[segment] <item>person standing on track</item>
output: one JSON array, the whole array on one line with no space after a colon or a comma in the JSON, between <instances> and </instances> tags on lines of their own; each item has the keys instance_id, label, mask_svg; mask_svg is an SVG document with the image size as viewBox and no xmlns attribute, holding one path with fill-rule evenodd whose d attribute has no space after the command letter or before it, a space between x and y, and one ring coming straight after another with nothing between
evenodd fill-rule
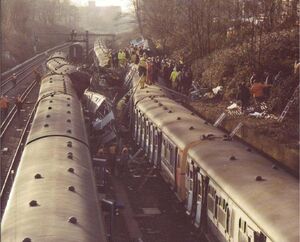
<instances>
[{"instance_id":1,"label":"person standing on track","mask_svg":"<svg viewBox=\"0 0 300 242\"><path fill-rule=\"evenodd\" d=\"M116 161L117 148L116 144L112 144L109 148L109 160L108 164L109 163L111 175L113 176L115 175L115 171Z\"/></svg>"},{"instance_id":2,"label":"person standing on track","mask_svg":"<svg viewBox=\"0 0 300 242\"><path fill-rule=\"evenodd\" d=\"M129 152L127 146L125 146L127 145L123 146L123 148L121 152L120 162L119 169L119 176L121 177L125 174L127 173L128 169Z\"/></svg>"},{"instance_id":3,"label":"person standing on track","mask_svg":"<svg viewBox=\"0 0 300 242\"><path fill-rule=\"evenodd\" d=\"M9 102L7 97L1 96L0 98L0 102L1 116L1 120L2 120L6 117L8 112Z\"/></svg>"},{"instance_id":4,"label":"person standing on track","mask_svg":"<svg viewBox=\"0 0 300 242\"><path fill-rule=\"evenodd\" d=\"M20 95L18 95L15 100L16 109L17 111L17 115L20 116L20 114L23 104L23 102Z\"/></svg>"},{"instance_id":5,"label":"person standing on track","mask_svg":"<svg viewBox=\"0 0 300 242\"><path fill-rule=\"evenodd\" d=\"M13 73L12 80L13 86L14 88L17 84L17 77L16 73Z\"/></svg>"}]
</instances>

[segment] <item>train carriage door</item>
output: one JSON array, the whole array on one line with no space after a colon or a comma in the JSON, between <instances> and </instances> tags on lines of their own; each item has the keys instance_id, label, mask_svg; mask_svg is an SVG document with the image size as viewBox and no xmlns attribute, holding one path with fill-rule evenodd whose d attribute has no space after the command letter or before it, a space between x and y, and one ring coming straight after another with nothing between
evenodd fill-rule
<instances>
[{"instance_id":1,"label":"train carriage door","mask_svg":"<svg viewBox=\"0 0 300 242\"><path fill-rule=\"evenodd\" d=\"M149 120L150 119L146 119L145 126L145 153L148 157L149 158L150 142L150 130L151 124Z\"/></svg>"},{"instance_id":2,"label":"train carriage door","mask_svg":"<svg viewBox=\"0 0 300 242\"><path fill-rule=\"evenodd\" d=\"M137 142L138 132L138 111L136 108L134 111L134 138L135 142Z\"/></svg>"},{"instance_id":3,"label":"train carriage door","mask_svg":"<svg viewBox=\"0 0 300 242\"><path fill-rule=\"evenodd\" d=\"M194 167L194 162L190 159L188 159L186 175L186 185L187 195L186 212L189 216L191 214L192 210L193 195L194 179L193 180L194 174L194 170L193 165Z\"/></svg>"},{"instance_id":4,"label":"train carriage door","mask_svg":"<svg viewBox=\"0 0 300 242\"><path fill-rule=\"evenodd\" d=\"M145 118L146 117L142 116L141 121L141 133L140 142L140 146L143 150L144 149L145 133Z\"/></svg>"},{"instance_id":5,"label":"train carriage door","mask_svg":"<svg viewBox=\"0 0 300 242\"><path fill-rule=\"evenodd\" d=\"M142 115L139 111L138 113L138 128L137 132L138 130L137 137L137 143L139 147L141 147L141 143L142 129Z\"/></svg>"},{"instance_id":6,"label":"train carriage door","mask_svg":"<svg viewBox=\"0 0 300 242\"><path fill-rule=\"evenodd\" d=\"M150 139L149 148L149 162L152 163L153 163L154 157L153 158L154 150L154 129L155 129L153 124L151 124L150 128L149 141Z\"/></svg>"},{"instance_id":7,"label":"train carriage door","mask_svg":"<svg viewBox=\"0 0 300 242\"><path fill-rule=\"evenodd\" d=\"M160 131L159 132L158 128L155 128L154 133L154 164L155 166L160 168L160 161L162 145L162 135Z\"/></svg>"},{"instance_id":8,"label":"train carriage door","mask_svg":"<svg viewBox=\"0 0 300 242\"><path fill-rule=\"evenodd\" d=\"M201 219L202 201L203 188L202 181L202 174L199 172L197 172L197 193L196 210L195 223L194 223L197 228L198 226L199 228Z\"/></svg>"},{"instance_id":9,"label":"train carriage door","mask_svg":"<svg viewBox=\"0 0 300 242\"><path fill-rule=\"evenodd\" d=\"M233 241L234 231L234 214L233 210L230 206L229 204L226 211L226 237L227 241Z\"/></svg>"}]
</instances>

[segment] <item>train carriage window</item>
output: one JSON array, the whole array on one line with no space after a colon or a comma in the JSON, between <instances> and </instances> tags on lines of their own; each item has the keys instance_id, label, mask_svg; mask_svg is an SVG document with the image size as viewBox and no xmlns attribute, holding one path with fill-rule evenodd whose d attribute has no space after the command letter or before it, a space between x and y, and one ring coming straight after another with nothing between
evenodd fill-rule
<instances>
[{"instance_id":1,"label":"train carriage window","mask_svg":"<svg viewBox=\"0 0 300 242\"><path fill-rule=\"evenodd\" d=\"M217 205L219 201L219 197L217 195L215 198L215 208L214 209L215 213L214 211L214 216L216 219L218 215L217 210L218 212Z\"/></svg>"},{"instance_id":2,"label":"train carriage window","mask_svg":"<svg viewBox=\"0 0 300 242\"><path fill-rule=\"evenodd\" d=\"M231 217L229 209L227 209L226 214L226 232L229 233L229 229L230 215Z\"/></svg>"},{"instance_id":3,"label":"train carriage window","mask_svg":"<svg viewBox=\"0 0 300 242\"><path fill-rule=\"evenodd\" d=\"M180 163L181 159L180 154L177 154L177 168L180 168Z\"/></svg>"}]
</instances>

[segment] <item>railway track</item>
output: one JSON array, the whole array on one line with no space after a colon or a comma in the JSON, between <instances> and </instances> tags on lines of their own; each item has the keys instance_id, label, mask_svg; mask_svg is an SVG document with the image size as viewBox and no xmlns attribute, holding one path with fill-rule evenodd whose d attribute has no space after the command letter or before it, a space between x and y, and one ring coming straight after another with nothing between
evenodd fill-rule
<instances>
[{"instance_id":1,"label":"railway track","mask_svg":"<svg viewBox=\"0 0 300 242\"><path fill-rule=\"evenodd\" d=\"M11 161L9 165L9 167L4 167L4 168L6 175L4 181L3 181L0 195L1 201L1 214L3 214L7 201L9 197L10 190L12 186L17 169L19 164L20 158L22 154L23 148L25 144L30 127L30 125L34 116L35 110L36 105L35 104L24 127L22 132L14 154Z\"/></svg>"},{"instance_id":2,"label":"railway track","mask_svg":"<svg viewBox=\"0 0 300 242\"><path fill-rule=\"evenodd\" d=\"M41 61L45 59L45 58L40 57L31 63L25 68L20 70L17 72L15 72L16 76L19 77L16 81L16 85L17 85L27 78L32 72L32 69L39 68L37 67L41 66ZM12 84L13 76L14 75L11 75L1 83L2 96L3 95L5 95L11 90L16 87Z\"/></svg>"},{"instance_id":3,"label":"railway track","mask_svg":"<svg viewBox=\"0 0 300 242\"><path fill-rule=\"evenodd\" d=\"M1 84L2 95L6 95L9 93L10 98L16 97L19 94L23 103L22 108L19 113L15 105L10 105L11 107L6 117L1 122L0 130L1 148L1 192L0 196L1 202L1 207L2 215L5 208L17 169L18 167L24 144L25 144L30 127L31 122L35 112L36 102L39 90L39 86L33 78L32 75L32 70L41 67L48 56L42 54L31 61L27 61L27 65L20 68L15 72L19 76L15 87L11 82L13 76L9 74L7 78L5 78ZM60 49L64 49L69 47L65 45L59 48L54 48L52 51L48 51L49 54Z\"/></svg>"}]
</instances>

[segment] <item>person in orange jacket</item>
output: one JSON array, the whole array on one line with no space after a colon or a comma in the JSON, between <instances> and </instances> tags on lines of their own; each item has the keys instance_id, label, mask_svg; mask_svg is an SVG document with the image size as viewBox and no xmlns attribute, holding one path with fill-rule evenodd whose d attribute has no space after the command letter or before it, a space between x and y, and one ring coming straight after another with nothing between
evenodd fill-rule
<instances>
[{"instance_id":1,"label":"person in orange jacket","mask_svg":"<svg viewBox=\"0 0 300 242\"><path fill-rule=\"evenodd\" d=\"M250 89L250 91L253 96L256 103L259 102L265 101L264 100L265 96L264 93L264 89L273 85L268 84L264 84L260 82L257 79L252 85Z\"/></svg>"}]
</instances>

